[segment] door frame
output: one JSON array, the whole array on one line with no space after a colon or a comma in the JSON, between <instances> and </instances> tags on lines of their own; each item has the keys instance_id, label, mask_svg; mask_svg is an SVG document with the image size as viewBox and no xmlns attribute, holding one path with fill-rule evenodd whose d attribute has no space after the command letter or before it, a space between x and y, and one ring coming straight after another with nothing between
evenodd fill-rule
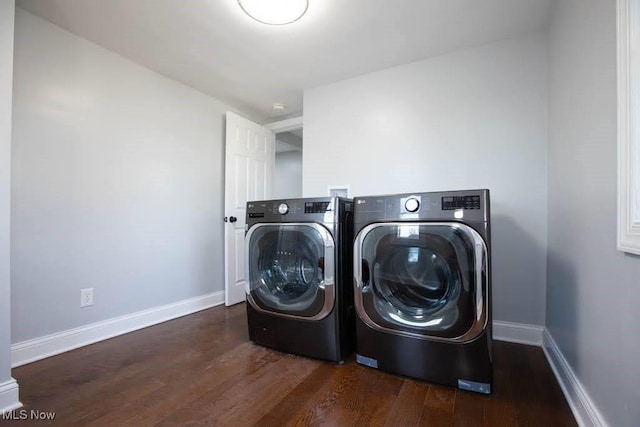
<instances>
[{"instance_id":1,"label":"door frame","mask_svg":"<svg viewBox=\"0 0 640 427\"><path fill-rule=\"evenodd\" d=\"M276 138L276 146L277 144L277 134L291 131L295 131L303 128L303 117L301 116L296 117L266 124L265 123L264 127L273 131ZM302 157L301 161L302 173L301 181L303 181L304 171L304 143L303 141L300 153ZM299 197L304 197L304 186L303 182L300 182L301 188L301 196ZM277 161L274 165L274 179L275 181L276 168ZM276 191L274 181L273 191ZM276 151L276 156L278 154Z\"/></svg>"},{"instance_id":2,"label":"door frame","mask_svg":"<svg viewBox=\"0 0 640 427\"><path fill-rule=\"evenodd\" d=\"M279 133L298 129L303 128L303 117L301 116L292 118L266 124L263 126L271 130L275 133Z\"/></svg>"}]
</instances>

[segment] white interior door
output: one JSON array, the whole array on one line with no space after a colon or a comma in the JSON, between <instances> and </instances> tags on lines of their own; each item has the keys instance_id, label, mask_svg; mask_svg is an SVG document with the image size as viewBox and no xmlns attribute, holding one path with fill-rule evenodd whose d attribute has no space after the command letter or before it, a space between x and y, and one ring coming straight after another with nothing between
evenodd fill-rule
<instances>
[{"instance_id":1,"label":"white interior door","mask_svg":"<svg viewBox=\"0 0 640 427\"><path fill-rule=\"evenodd\" d=\"M252 122L232 112L226 112L225 165L225 305L229 306L245 300L244 236L245 232L245 214L247 201L269 199L271 194L275 156L275 139L273 131Z\"/></svg>"}]
</instances>

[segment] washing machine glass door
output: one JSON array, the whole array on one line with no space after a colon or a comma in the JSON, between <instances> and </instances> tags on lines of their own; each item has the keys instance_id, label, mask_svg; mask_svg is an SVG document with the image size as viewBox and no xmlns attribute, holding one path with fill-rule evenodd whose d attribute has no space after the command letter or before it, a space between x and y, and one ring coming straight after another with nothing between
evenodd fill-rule
<instances>
[{"instance_id":1,"label":"washing machine glass door","mask_svg":"<svg viewBox=\"0 0 640 427\"><path fill-rule=\"evenodd\" d=\"M355 292L356 309L360 318L371 327L420 338L465 341L475 338L485 327L488 307L487 294L488 260L486 244L480 235L470 227L459 223L382 223L368 226L358 234L354 249L356 287Z\"/></svg>"},{"instance_id":2,"label":"washing machine glass door","mask_svg":"<svg viewBox=\"0 0 640 427\"><path fill-rule=\"evenodd\" d=\"M319 224L300 223L298 224L257 224L248 231L245 240L246 259L247 301L257 310L287 317L301 317L310 320L319 320L331 312L335 300L334 277L334 240L326 228Z\"/></svg>"}]
</instances>

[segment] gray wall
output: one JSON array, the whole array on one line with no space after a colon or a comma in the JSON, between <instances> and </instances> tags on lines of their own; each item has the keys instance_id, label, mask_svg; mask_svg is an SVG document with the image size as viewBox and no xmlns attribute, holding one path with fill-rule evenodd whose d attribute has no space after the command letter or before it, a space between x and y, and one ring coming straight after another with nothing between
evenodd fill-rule
<instances>
[{"instance_id":1,"label":"gray wall","mask_svg":"<svg viewBox=\"0 0 640 427\"><path fill-rule=\"evenodd\" d=\"M11 341L10 296L10 175L11 141L12 82L13 61L14 15L14 0L5 0L0 2L0 386L11 378L10 345ZM0 399L0 411L4 408L4 404Z\"/></svg>"},{"instance_id":2,"label":"gray wall","mask_svg":"<svg viewBox=\"0 0 640 427\"><path fill-rule=\"evenodd\" d=\"M306 197L326 194L328 184L350 185L352 195L359 195L478 188L491 189L493 236L494 319L544 326L545 303L547 216L547 55L545 34L538 33L527 36L421 61L306 91L304 95L304 126L303 192Z\"/></svg>"},{"instance_id":3,"label":"gray wall","mask_svg":"<svg viewBox=\"0 0 640 427\"><path fill-rule=\"evenodd\" d=\"M284 152L276 153L275 159L274 178L274 183L273 187L274 191L273 198L297 198L302 197L302 151L288 151Z\"/></svg>"},{"instance_id":4,"label":"gray wall","mask_svg":"<svg viewBox=\"0 0 640 427\"><path fill-rule=\"evenodd\" d=\"M223 114L228 107L191 89L141 67L18 8L15 38L15 65L12 169L11 288L14 343L118 316L222 290L223 274ZM80 288L95 288L94 307L79 308Z\"/></svg>"},{"instance_id":5,"label":"gray wall","mask_svg":"<svg viewBox=\"0 0 640 427\"><path fill-rule=\"evenodd\" d=\"M614 0L564 0L558 2L553 12L549 38L550 71L549 76L550 111L549 132L549 224L547 326L552 336L579 379L611 426L640 426L640 381L638 333L640 322L640 258L623 254L616 250L616 22Z\"/></svg>"}]
</instances>

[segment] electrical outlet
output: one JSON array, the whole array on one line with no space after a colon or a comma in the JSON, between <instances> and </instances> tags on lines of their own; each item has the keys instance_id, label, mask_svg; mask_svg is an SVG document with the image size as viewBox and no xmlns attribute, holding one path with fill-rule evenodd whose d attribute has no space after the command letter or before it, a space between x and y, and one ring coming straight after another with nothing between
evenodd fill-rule
<instances>
[{"instance_id":1,"label":"electrical outlet","mask_svg":"<svg viewBox=\"0 0 640 427\"><path fill-rule=\"evenodd\" d=\"M80 307L83 307L92 306L94 302L93 288L88 288L84 289L81 289L80 292L81 293L80 300Z\"/></svg>"}]
</instances>

